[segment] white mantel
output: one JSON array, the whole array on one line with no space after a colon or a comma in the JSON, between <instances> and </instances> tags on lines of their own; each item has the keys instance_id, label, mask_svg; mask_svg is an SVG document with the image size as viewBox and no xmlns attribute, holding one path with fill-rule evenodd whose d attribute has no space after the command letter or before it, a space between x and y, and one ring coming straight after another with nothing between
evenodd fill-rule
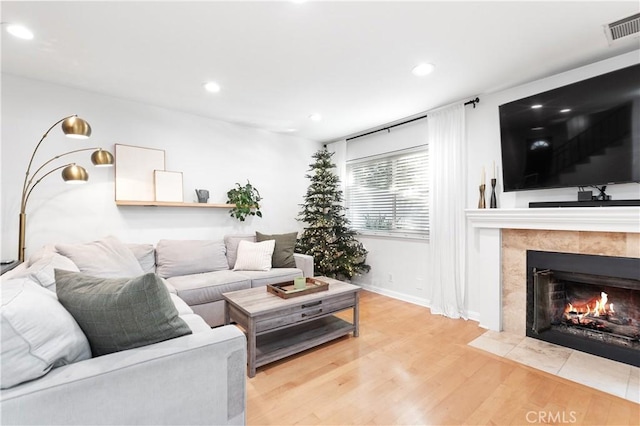
<instances>
[{"instance_id":1,"label":"white mantel","mask_svg":"<svg viewBox=\"0 0 640 426\"><path fill-rule=\"evenodd\" d=\"M608 232L619 232L640 233L640 207L573 207L569 208L532 208L510 209L472 209L466 210L467 219L473 228L528 229L560 230L577 231Z\"/></svg>"},{"instance_id":2,"label":"white mantel","mask_svg":"<svg viewBox=\"0 0 640 426\"><path fill-rule=\"evenodd\" d=\"M510 209L469 209L465 211L469 227L468 262L468 272L467 281L469 286L482 286L482 298L478 315L481 326L492 330L501 331L502 325L501 229L530 229L568 231L609 232L640 233L640 207L585 207L583 208L532 208Z\"/></svg>"}]
</instances>

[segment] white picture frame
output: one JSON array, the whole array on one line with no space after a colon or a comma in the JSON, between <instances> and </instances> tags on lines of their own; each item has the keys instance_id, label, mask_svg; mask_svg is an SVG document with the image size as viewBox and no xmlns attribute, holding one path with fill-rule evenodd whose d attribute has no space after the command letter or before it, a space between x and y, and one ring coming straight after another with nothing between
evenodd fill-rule
<instances>
[{"instance_id":1,"label":"white picture frame","mask_svg":"<svg viewBox=\"0 0 640 426\"><path fill-rule=\"evenodd\" d=\"M155 201L162 202L184 202L183 195L183 176L182 172L178 172L161 170L154 170Z\"/></svg>"},{"instance_id":2,"label":"white picture frame","mask_svg":"<svg viewBox=\"0 0 640 426\"><path fill-rule=\"evenodd\" d=\"M165 151L156 149L119 144L115 144L115 201L155 201L155 193L154 170L165 170Z\"/></svg>"}]
</instances>

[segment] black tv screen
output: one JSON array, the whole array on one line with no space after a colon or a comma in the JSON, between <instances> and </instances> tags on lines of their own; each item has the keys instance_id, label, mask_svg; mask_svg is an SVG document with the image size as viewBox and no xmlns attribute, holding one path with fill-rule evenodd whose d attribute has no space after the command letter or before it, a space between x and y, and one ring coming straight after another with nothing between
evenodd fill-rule
<instances>
[{"instance_id":1,"label":"black tv screen","mask_svg":"<svg viewBox=\"0 0 640 426\"><path fill-rule=\"evenodd\" d=\"M640 65L635 65L505 104L499 106L504 191L515 191L562 187L581 187L605 185L615 183L640 182Z\"/></svg>"}]
</instances>

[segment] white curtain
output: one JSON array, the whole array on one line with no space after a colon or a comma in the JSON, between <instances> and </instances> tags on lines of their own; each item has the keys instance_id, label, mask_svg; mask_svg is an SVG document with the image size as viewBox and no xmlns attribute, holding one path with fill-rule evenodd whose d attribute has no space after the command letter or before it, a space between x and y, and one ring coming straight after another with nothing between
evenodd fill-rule
<instances>
[{"instance_id":1,"label":"white curtain","mask_svg":"<svg viewBox=\"0 0 640 426\"><path fill-rule=\"evenodd\" d=\"M430 242L432 277L430 301L432 313L444 315L451 318L467 318L465 281L466 271L465 259L466 241L465 216L464 211L466 199L465 119L464 106L461 104L428 114L428 134L430 157Z\"/></svg>"}]
</instances>

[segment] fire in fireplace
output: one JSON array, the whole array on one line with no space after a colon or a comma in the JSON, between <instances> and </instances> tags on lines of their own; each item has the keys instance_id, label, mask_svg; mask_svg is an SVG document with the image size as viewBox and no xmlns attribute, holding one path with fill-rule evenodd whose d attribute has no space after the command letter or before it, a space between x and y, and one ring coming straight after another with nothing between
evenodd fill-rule
<instances>
[{"instance_id":1,"label":"fire in fireplace","mask_svg":"<svg viewBox=\"0 0 640 426\"><path fill-rule=\"evenodd\" d=\"M527 251L527 336L576 349L640 367L640 259L537 251Z\"/></svg>"}]
</instances>

